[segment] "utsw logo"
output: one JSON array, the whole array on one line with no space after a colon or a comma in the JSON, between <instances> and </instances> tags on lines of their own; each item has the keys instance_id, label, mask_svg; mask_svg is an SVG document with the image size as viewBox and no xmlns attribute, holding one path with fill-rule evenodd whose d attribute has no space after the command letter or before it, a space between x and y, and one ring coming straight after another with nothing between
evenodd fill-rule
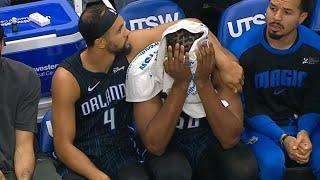
<instances>
[{"instance_id":1,"label":"utsw logo","mask_svg":"<svg viewBox=\"0 0 320 180\"><path fill-rule=\"evenodd\" d=\"M161 15L155 16L151 16L144 18L134 19L129 21L130 25L130 30L142 29L152 27L158 26L159 24L163 24L169 22L174 21L179 19L179 14L180 13L176 12L172 14L165 14L165 16ZM173 18L172 16L173 14Z\"/></svg>"},{"instance_id":2,"label":"utsw logo","mask_svg":"<svg viewBox=\"0 0 320 180\"><path fill-rule=\"evenodd\" d=\"M251 26L251 21L254 24L258 25L262 25L262 24L266 23L265 20L265 15L263 14L257 14L257 15L249 17L244 18L242 19L236 20L237 32L236 32L233 24L230 20L227 24L230 35L234 38L236 38L240 36L245 32L249 30L250 30ZM245 28L245 31L243 31L243 24Z\"/></svg>"}]
</instances>

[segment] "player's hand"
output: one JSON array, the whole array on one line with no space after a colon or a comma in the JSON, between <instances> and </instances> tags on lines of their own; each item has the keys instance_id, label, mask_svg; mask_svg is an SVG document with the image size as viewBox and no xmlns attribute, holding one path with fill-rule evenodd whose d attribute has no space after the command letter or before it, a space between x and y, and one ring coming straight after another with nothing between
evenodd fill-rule
<instances>
[{"instance_id":1,"label":"player's hand","mask_svg":"<svg viewBox=\"0 0 320 180\"><path fill-rule=\"evenodd\" d=\"M307 132L303 130L297 134L297 138L296 145L298 150L296 155L298 160L297 162L301 164L305 164L308 163L310 156L310 155L312 151L312 144L310 140L308 132Z\"/></svg>"},{"instance_id":2,"label":"player's hand","mask_svg":"<svg viewBox=\"0 0 320 180\"><path fill-rule=\"evenodd\" d=\"M1 170L0 171L0 180L6 180L6 178L4 174L3 174Z\"/></svg>"},{"instance_id":3,"label":"player's hand","mask_svg":"<svg viewBox=\"0 0 320 180\"><path fill-rule=\"evenodd\" d=\"M185 53L184 46L182 45L176 44L173 51L172 46L168 46L168 57L165 61L164 64L165 72L167 73L174 79L175 83L181 83L188 84L191 80L191 71L189 65L189 57L188 53Z\"/></svg>"},{"instance_id":4,"label":"player's hand","mask_svg":"<svg viewBox=\"0 0 320 180\"><path fill-rule=\"evenodd\" d=\"M195 75L195 82L198 88L206 84L211 84L210 78L209 77L215 68L215 54L214 49L212 43L211 44L210 42L209 47L205 44L200 45L198 46L197 59L197 67Z\"/></svg>"},{"instance_id":5,"label":"player's hand","mask_svg":"<svg viewBox=\"0 0 320 180\"><path fill-rule=\"evenodd\" d=\"M297 151L296 141L297 139L296 138L292 136L288 136L283 142L283 144L288 155L290 159L295 160L293 161L298 161L298 159L296 155L298 150Z\"/></svg>"},{"instance_id":6,"label":"player's hand","mask_svg":"<svg viewBox=\"0 0 320 180\"><path fill-rule=\"evenodd\" d=\"M227 85L233 92L237 93L242 91L242 87L244 83L244 73L242 68L237 62L230 60L225 60L224 63L220 63L222 64L218 67L220 75L221 78L223 83Z\"/></svg>"}]
</instances>

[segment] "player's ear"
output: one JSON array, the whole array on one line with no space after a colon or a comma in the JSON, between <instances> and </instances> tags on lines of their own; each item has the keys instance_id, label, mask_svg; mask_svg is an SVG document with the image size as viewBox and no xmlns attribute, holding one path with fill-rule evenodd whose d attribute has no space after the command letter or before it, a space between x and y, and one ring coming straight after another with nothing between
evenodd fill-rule
<instances>
[{"instance_id":1,"label":"player's ear","mask_svg":"<svg viewBox=\"0 0 320 180\"><path fill-rule=\"evenodd\" d=\"M304 20L308 17L308 13L306 12L302 12L300 15L299 20L299 24L302 24Z\"/></svg>"}]
</instances>

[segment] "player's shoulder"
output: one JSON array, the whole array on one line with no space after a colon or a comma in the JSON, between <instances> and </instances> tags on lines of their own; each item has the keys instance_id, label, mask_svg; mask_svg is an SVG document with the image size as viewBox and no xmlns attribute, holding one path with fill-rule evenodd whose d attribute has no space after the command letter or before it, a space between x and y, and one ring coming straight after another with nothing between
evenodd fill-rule
<instances>
[{"instance_id":1,"label":"player's shoulder","mask_svg":"<svg viewBox=\"0 0 320 180\"><path fill-rule=\"evenodd\" d=\"M320 51L320 37L317 33L306 27L302 25L299 25L298 28L299 34L299 38L302 42L303 43L307 45Z\"/></svg>"}]
</instances>

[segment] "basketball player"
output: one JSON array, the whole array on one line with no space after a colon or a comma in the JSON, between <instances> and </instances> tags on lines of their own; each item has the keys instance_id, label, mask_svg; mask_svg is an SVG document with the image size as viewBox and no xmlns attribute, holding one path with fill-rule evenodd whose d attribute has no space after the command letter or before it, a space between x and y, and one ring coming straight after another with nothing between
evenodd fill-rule
<instances>
[{"instance_id":1,"label":"basketball player","mask_svg":"<svg viewBox=\"0 0 320 180\"><path fill-rule=\"evenodd\" d=\"M138 55L129 66L127 77L127 100L134 102L134 111L137 128L147 150L146 157L147 167L151 170L154 179L160 179L164 176L168 179L212 179L257 179L257 168L254 157L249 148L239 142L243 121L241 104L239 94L235 93L222 82L219 74L215 67L215 63L219 57L214 56L216 49L212 43L207 44L208 28L202 24L183 20L171 26L163 34L164 38L160 43L153 43ZM162 53L167 54L167 60L162 59ZM172 82L167 91L166 87L171 78ZM163 75L167 73L170 77ZM196 55L196 61L193 60ZM162 52L164 48L166 52Z\"/></svg>"},{"instance_id":2,"label":"basketball player","mask_svg":"<svg viewBox=\"0 0 320 180\"><path fill-rule=\"evenodd\" d=\"M86 9L82 14L79 21L79 30L87 44L87 48L62 62L56 71L53 78L52 89L53 105L52 103L54 143L59 160L66 166L61 173L64 178L81 177L88 179L108 179L112 178L127 179L146 179L147 175L139 162L130 128L132 118L132 104L126 102L124 89L126 76L126 71L130 61L145 47L149 44L160 40L163 31L174 22L159 26L153 29L130 32L125 28L123 18L114 11L101 4L94 4ZM233 61L234 57L222 48L215 38L214 43L218 57L217 66L224 81L233 90L241 90L242 69Z\"/></svg>"},{"instance_id":3,"label":"basketball player","mask_svg":"<svg viewBox=\"0 0 320 180\"><path fill-rule=\"evenodd\" d=\"M244 134L243 138L252 149L257 159L259 166L261 179L270 179L281 180L284 176L286 159L294 161L301 164L308 164L318 179L320 179L320 92L320 37L315 33L300 24L305 20L311 8L310 6L311 0L270 0L266 15L267 15L267 24L249 32L242 37L232 45L230 49L235 53L244 69L246 81L244 87L245 113L248 118L246 122L248 126Z\"/></svg>"}]
</instances>

